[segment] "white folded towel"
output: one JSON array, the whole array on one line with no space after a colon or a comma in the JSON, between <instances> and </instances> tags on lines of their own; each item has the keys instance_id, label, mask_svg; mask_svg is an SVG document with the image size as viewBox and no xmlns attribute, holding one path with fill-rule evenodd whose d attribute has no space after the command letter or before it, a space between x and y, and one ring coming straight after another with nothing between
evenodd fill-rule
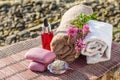
<instances>
[{"instance_id":1,"label":"white folded towel","mask_svg":"<svg viewBox=\"0 0 120 80\"><path fill-rule=\"evenodd\" d=\"M113 26L111 24L103 22L93 20L89 20L87 24L88 24L90 32L88 34L83 41L84 44L86 44L86 47L82 49L81 54L82 52L82 54L87 56L87 62L88 64L92 64L104 61L110 60L111 56L111 52L112 38L112 30Z\"/></svg>"}]
</instances>

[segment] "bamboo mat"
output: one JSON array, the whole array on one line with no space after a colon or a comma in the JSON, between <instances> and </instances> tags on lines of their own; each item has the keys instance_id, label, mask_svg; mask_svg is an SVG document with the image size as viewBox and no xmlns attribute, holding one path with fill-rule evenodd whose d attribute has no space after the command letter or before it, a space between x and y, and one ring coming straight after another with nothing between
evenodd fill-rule
<instances>
[{"instance_id":1,"label":"bamboo mat","mask_svg":"<svg viewBox=\"0 0 120 80\"><path fill-rule=\"evenodd\" d=\"M24 54L31 48L36 47L40 47L40 41L41 43L39 36L38 38L32 39L25 41L14 44L0 49L0 80L94 80L100 77L113 68L120 64L120 45L116 44L118 43L113 43L112 46L112 57L110 61L103 62L92 65L88 65L86 64L86 60L84 56L81 56L75 61L71 64L70 63L70 67L73 69L67 71L67 72L61 75L56 75L52 74L48 71L42 73L38 72L33 72L27 69L28 64L29 66L30 61L29 61L24 58Z\"/></svg>"}]
</instances>

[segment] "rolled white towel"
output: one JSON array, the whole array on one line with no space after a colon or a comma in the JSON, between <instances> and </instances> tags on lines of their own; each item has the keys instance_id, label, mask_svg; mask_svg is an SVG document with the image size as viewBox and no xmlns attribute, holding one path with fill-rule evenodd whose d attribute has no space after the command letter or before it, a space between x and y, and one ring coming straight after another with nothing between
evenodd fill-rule
<instances>
[{"instance_id":1,"label":"rolled white towel","mask_svg":"<svg viewBox=\"0 0 120 80\"><path fill-rule=\"evenodd\" d=\"M111 56L111 52L112 38L112 30L113 26L111 24L103 22L93 20L89 20L91 21L87 21L89 22L87 23L90 31L83 41L84 44L86 44L86 47L82 49L81 54L82 52L82 54L87 56L87 62L88 64L92 64L104 61L106 61L110 60Z\"/></svg>"}]
</instances>

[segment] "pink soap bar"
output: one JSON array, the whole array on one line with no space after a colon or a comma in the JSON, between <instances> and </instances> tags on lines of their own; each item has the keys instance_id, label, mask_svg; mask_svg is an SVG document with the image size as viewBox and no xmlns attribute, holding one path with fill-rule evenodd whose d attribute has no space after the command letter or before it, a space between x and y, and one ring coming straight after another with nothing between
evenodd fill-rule
<instances>
[{"instance_id":1,"label":"pink soap bar","mask_svg":"<svg viewBox=\"0 0 120 80\"><path fill-rule=\"evenodd\" d=\"M47 65L42 64L37 62L31 62L28 67L28 69L33 70L31 71L36 71L43 72L47 69Z\"/></svg>"},{"instance_id":2,"label":"pink soap bar","mask_svg":"<svg viewBox=\"0 0 120 80\"><path fill-rule=\"evenodd\" d=\"M50 63L54 60L56 56L55 53L51 52L48 50L40 48L33 48L31 49L25 54L25 58L31 60L45 64L49 64Z\"/></svg>"}]
</instances>

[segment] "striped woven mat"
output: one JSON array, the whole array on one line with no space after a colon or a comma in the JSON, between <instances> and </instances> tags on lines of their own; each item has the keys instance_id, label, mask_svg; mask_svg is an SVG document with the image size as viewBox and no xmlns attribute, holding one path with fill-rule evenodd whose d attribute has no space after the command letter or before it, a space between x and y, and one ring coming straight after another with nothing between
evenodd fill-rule
<instances>
[{"instance_id":1,"label":"striped woven mat","mask_svg":"<svg viewBox=\"0 0 120 80\"><path fill-rule=\"evenodd\" d=\"M94 80L100 77L110 70L116 66L120 64L120 45L116 44L118 43L113 43L112 46L112 57L110 61L98 63L93 65L88 65L86 64L86 60L84 56L81 56L75 61L71 64L70 63L70 67L73 69L67 71L67 72L61 75L56 75L52 74L48 71L42 73L38 72L33 72L27 69L27 65L28 66L30 61L29 61L24 58L24 54L31 48L36 47L40 47L40 41L41 43L39 36L38 38L32 39L25 41L14 44L0 49L0 80Z\"/></svg>"}]
</instances>

